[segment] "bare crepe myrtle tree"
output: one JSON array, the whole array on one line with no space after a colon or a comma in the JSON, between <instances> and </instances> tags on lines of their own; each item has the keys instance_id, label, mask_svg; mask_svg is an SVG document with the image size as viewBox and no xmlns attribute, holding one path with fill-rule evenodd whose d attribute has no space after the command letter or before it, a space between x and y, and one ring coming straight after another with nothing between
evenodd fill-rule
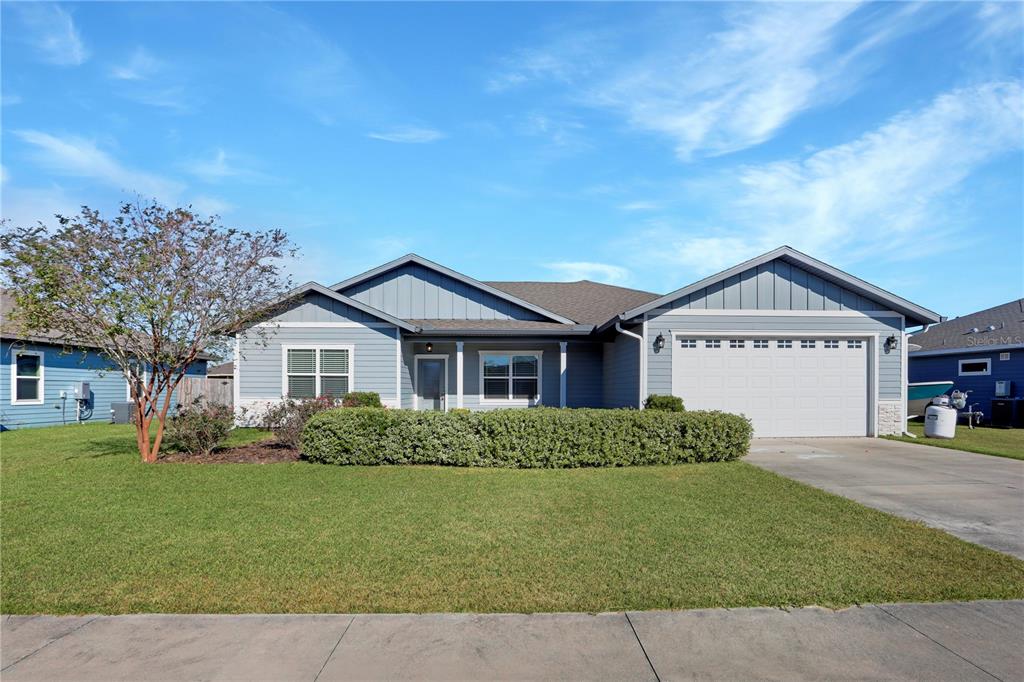
<instances>
[{"instance_id":1,"label":"bare crepe myrtle tree","mask_svg":"<svg viewBox=\"0 0 1024 682\"><path fill-rule=\"evenodd\" d=\"M218 217L201 217L188 208L167 208L155 202L124 203L112 219L85 205L77 217L58 216L55 230L42 225L5 229L0 238L0 264L15 300L15 320L4 320L26 335L45 332L67 347L97 349L114 370L123 374L131 390L138 448L143 462L157 461L173 392L199 354L226 355L232 335L271 312L291 284L281 269L282 259L296 253L286 234L280 230L250 231L222 227ZM154 419L158 422L151 441L150 428Z\"/></svg>"}]
</instances>

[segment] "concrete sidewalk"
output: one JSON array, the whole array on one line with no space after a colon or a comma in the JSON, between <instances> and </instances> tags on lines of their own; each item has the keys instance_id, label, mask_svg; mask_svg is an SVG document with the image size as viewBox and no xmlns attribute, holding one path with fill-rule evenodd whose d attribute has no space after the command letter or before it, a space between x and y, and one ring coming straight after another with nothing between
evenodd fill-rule
<instances>
[{"instance_id":1,"label":"concrete sidewalk","mask_svg":"<svg viewBox=\"0 0 1024 682\"><path fill-rule=\"evenodd\" d=\"M808 439L755 439L745 461L895 515L922 522L966 540L1024 559L1024 461L890 440L870 438L846 438Z\"/></svg>"},{"instance_id":2,"label":"concrete sidewalk","mask_svg":"<svg viewBox=\"0 0 1024 682\"><path fill-rule=\"evenodd\" d=\"M482 615L466 614L406 615L148 615L83 617L5 616L0 627L0 673L4 680L136 680L541 679L683 680L688 679L807 679L1024 680L1024 601L878 605L833 611L814 607L787 611L767 608L589 614Z\"/></svg>"}]
</instances>

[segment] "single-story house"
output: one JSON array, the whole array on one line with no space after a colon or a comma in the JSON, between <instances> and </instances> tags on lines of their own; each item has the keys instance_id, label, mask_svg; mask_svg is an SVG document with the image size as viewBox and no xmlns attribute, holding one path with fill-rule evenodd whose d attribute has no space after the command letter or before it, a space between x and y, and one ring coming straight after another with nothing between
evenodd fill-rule
<instances>
[{"instance_id":1,"label":"single-story house","mask_svg":"<svg viewBox=\"0 0 1024 682\"><path fill-rule=\"evenodd\" d=\"M953 381L955 390L968 391L968 404L977 403L981 411L990 419L992 400L996 398L1024 399L1024 299L1018 299L994 307L932 325L910 337L911 349L909 353L909 381L914 382ZM1009 382L1004 385L1003 395L997 395L997 382Z\"/></svg>"},{"instance_id":2,"label":"single-story house","mask_svg":"<svg viewBox=\"0 0 1024 682\"><path fill-rule=\"evenodd\" d=\"M748 415L758 436L863 436L901 432L905 421L906 328L939 321L937 314L786 246L665 295L591 282L535 282L481 281L412 254L326 287L312 281L289 292L277 314L236 337L234 364L234 405L252 415L284 397L305 398L354 390L378 392L387 406L421 410L486 409L535 406L625 408L641 409L648 394L681 395L688 409L717 409Z\"/></svg>"},{"instance_id":3,"label":"single-story house","mask_svg":"<svg viewBox=\"0 0 1024 682\"><path fill-rule=\"evenodd\" d=\"M11 313L14 309L14 301L7 291L0 291L0 405L0 431L28 427L110 421L112 403L131 401L128 382L121 372L96 350L70 343L55 333L44 333L29 337L19 334L9 323ZM188 376L205 377L206 359L199 359L188 369Z\"/></svg>"}]
</instances>

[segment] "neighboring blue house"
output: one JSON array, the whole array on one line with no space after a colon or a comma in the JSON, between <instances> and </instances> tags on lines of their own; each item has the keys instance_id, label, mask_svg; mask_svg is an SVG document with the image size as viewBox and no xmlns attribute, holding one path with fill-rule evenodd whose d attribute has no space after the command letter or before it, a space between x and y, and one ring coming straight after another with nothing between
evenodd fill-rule
<instances>
[{"instance_id":1,"label":"neighboring blue house","mask_svg":"<svg viewBox=\"0 0 1024 682\"><path fill-rule=\"evenodd\" d=\"M909 353L909 378L910 382L953 381L955 390L969 391L968 404L976 403L987 418L991 418L991 401L997 398L1024 399L1024 299L1018 299L1001 305L933 325L911 336L910 341L917 347ZM1005 396L996 396L997 381L1009 382Z\"/></svg>"},{"instance_id":2,"label":"neighboring blue house","mask_svg":"<svg viewBox=\"0 0 1024 682\"><path fill-rule=\"evenodd\" d=\"M56 336L46 335L24 338L14 334L7 323L13 304L11 297L0 291L0 314L4 320L0 327L0 430L39 426L110 421L111 403L130 401L127 381L124 376L96 351L66 348ZM205 377L206 360L200 360L189 371L190 376ZM88 382L88 395L77 394L83 382Z\"/></svg>"},{"instance_id":3,"label":"neighboring blue house","mask_svg":"<svg viewBox=\"0 0 1024 682\"><path fill-rule=\"evenodd\" d=\"M328 287L310 281L286 295L282 312L237 337L233 367L234 406L250 417L286 397L302 398L375 390L388 406L423 410L488 409L529 406L639 408L648 394L675 394L691 409L718 409L748 415L758 436L863 436L902 432L905 420L906 328L937 322L939 315L788 247L782 247L664 296L592 282L484 282L411 254Z\"/></svg>"}]
</instances>

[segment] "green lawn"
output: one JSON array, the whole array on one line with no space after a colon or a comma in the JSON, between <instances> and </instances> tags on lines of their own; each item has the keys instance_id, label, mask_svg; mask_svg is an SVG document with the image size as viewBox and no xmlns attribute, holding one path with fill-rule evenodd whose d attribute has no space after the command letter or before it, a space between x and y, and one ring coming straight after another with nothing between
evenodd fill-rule
<instances>
[{"instance_id":1,"label":"green lawn","mask_svg":"<svg viewBox=\"0 0 1024 682\"><path fill-rule=\"evenodd\" d=\"M1024 562L777 476L741 462L624 469L538 470L481 470L429 467L337 467L298 463L255 465L138 464L129 427L98 425L9 432L0 436L0 609L3 613L262 612L590 611L756 605L840 605L869 602L1024 598Z\"/></svg>"},{"instance_id":2,"label":"green lawn","mask_svg":"<svg viewBox=\"0 0 1024 682\"><path fill-rule=\"evenodd\" d=\"M908 429L919 437L916 439L905 436L889 436L890 439L1003 457L1018 459L1024 459L1024 429L1009 429L985 427L970 429L965 425L957 425L955 439L947 439L923 438L924 422L908 422Z\"/></svg>"}]
</instances>

